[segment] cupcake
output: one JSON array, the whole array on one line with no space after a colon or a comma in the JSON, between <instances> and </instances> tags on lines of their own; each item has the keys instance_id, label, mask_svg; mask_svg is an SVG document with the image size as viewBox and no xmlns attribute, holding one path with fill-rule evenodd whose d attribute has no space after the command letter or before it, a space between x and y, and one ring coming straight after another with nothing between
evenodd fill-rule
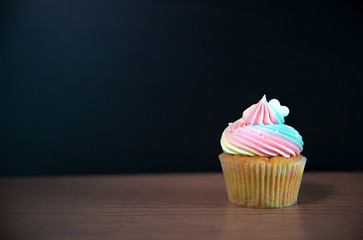
<instances>
[{"instance_id":1,"label":"cupcake","mask_svg":"<svg viewBox=\"0 0 363 240\"><path fill-rule=\"evenodd\" d=\"M268 102L264 95L261 100L244 111L241 119L229 124L222 134L221 141L220 141L223 151L219 156L225 180L229 202L242 207L263 208L278 208L290 206L297 202L298 195L306 160L304 156L300 155L303 145L302 136L292 127L284 124L284 119L289 113L289 109L285 106L281 106L279 100L273 99Z\"/></svg>"}]
</instances>

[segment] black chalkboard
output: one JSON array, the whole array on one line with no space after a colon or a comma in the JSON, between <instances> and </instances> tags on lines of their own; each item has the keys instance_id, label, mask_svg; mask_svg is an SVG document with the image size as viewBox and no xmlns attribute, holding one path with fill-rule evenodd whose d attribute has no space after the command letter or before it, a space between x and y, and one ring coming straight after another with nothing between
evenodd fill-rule
<instances>
[{"instance_id":1,"label":"black chalkboard","mask_svg":"<svg viewBox=\"0 0 363 240\"><path fill-rule=\"evenodd\" d=\"M240 118L243 110L266 94L268 99L275 98L291 109L285 122L300 131L305 143L303 154L308 157L307 170L363 170L361 155L362 141L362 107L361 103L363 72L363 19L361 6L352 1L307 1L301 2L277 1L244 1L158 0L118 1L72 0L58 1L36 0L2 1L0 13L1 146L0 175L105 173L184 172L209 171L221 171L217 156L222 151L219 142L221 134L228 123Z\"/></svg>"}]
</instances>

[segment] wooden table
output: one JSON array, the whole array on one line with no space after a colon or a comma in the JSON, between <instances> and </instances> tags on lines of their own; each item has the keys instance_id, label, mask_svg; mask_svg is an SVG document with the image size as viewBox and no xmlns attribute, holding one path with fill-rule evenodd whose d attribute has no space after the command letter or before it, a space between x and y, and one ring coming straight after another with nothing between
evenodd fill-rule
<instances>
[{"instance_id":1,"label":"wooden table","mask_svg":"<svg viewBox=\"0 0 363 240\"><path fill-rule=\"evenodd\" d=\"M28 239L95 239L99 240L116 239L274 239L363 239L363 173L331 173L305 172L297 206L280 209L248 209L234 206L228 203L222 174L186 174L140 175L78 176L32 177L18 177L0 178L0 239Z\"/></svg>"}]
</instances>

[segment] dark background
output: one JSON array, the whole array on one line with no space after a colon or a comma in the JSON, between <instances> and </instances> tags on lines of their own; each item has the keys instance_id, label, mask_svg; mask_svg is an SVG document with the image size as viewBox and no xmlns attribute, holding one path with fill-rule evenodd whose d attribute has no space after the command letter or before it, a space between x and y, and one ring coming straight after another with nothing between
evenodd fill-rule
<instances>
[{"instance_id":1,"label":"dark background","mask_svg":"<svg viewBox=\"0 0 363 240\"><path fill-rule=\"evenodd\" d=\"M228 123L240 118L244 109L257 102L265 92L268 99L275 98L291 109L285 122L299 131L305 143L302 154L308 157L307 170L363 170L362 147L362 108L361 103L363 72L363 22L361 5L353 1L304 1L298 4L287 1L267 1L137 0L115 1L69 0L61 1L39 0L1 1L0 8L0 54L1 104L0 175L64 174L221 171L217 156L222 151L219 142L221 134Z\"/></svg>"}]
</instances>

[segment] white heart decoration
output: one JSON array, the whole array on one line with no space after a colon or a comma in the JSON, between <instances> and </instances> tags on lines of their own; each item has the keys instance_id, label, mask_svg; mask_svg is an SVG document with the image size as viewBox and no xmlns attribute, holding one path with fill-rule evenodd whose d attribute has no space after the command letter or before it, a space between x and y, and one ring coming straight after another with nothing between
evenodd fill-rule
<instances>
[{"instance_id":1,"label":"white heart decoration","mask_svg":"<svg viewBox=\"0 0 363 240\"><path fill-rule=\"evenodd\" d=\"M285 106L281 106L279 101L276 99L271 99L269 102L270 105L275 109L280 112L283 117L286 117L289 113L289 108Z\"/></svg>"}]
</instances>

